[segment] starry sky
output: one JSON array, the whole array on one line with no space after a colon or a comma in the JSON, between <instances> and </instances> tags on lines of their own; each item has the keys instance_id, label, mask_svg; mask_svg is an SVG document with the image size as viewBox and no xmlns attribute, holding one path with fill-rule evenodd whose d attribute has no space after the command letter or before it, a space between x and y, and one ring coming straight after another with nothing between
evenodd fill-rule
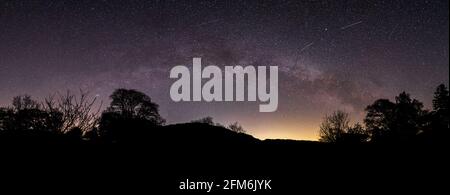
<instances>
[{"instance_id":1,"label":"starry sky","mask_svg":"<svg viewBox=\"0 0 450 195\"><path fill-rule=\"evenodd\" d=\"M93 1L76 0L40 1L0 0L0 105L8 105L14 95L29 94L38 99L59 91L84 89L108 104L108 97L115 88L133 88L144 92L160 105L160 113L170 123L185 122L210 115L217 121L225 125L238 120L249 133L259 138L317 139L320 122L324 115L338 109L349 112L353 122L359 122L364 116L364 108L378 98L392 98L402 91L406 91L430 108L434 88L441 83L449 84L449 10L448 0L375 0L371 1L359 0L277 0L246 1L232 0L214 0L194 1L190 0L118 1L105 0ZM275 113L258 113L258 102L174 102L170 99L169 90L174 80L169 78L169 70L176 65L192 66L192 57L201 57L203 65L231 66L238 65L268 66L275 65L279 67L279 106Z\"/></svg>"}]
</instances>

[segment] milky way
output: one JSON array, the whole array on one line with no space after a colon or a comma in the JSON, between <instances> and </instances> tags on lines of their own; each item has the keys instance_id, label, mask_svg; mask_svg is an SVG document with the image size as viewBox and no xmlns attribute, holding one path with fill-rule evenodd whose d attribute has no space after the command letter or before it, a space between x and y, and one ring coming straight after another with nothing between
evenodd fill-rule
<instances>
[{"instance_id":1,"label":"milky way","mask_svg":"<svg viewBox=\"0 0 450 195\"><path fill-rule=\"evenodd\" d=\"M354 122L361 120L364 114L364 107L379 98L392 98L403 90L430 106L433 89L440 83L448 84L449 66L448 49L449 35L448 0L419 1L212 1L172 1L168 0L150 1L62 1L0 1L0 105L8 105L13 96L26 93L40 99L56 91L84 89L108 103L108 96L115 89L121 87L138 89L150 95L154 101L160 105L162 115L171 123L184 122L206 116L212 116L219 122L226 124L238 120L250 134L262 138L315 139L321 117L339 108L350 113ZM204 63L220 66L238 65L279 66L279 106L276 113L258 113L258 103L241 102L199 103L190 102L176 103L169 98L170 79L168 70L177 65L191 66L193 57L201 57Z\"/></svg>"}]
</instances>

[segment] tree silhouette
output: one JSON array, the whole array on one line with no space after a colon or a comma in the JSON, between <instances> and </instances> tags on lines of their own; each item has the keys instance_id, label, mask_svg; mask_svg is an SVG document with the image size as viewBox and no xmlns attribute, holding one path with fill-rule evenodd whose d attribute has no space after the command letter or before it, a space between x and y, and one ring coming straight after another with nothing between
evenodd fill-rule
<instances>
[{"instance_id":1,"label":"tree silhouette","mask_svg":"<svg viewBox=\"0 0 450 195\"><path fill-rule=\"evenodd\" d=\"M326 142L338 142L341 138L344 133L349 129L349 122L350 122L348 113L338 110L333 113L333 114L325 116L325 117L322 123L321 123L319 135L320 137L319 141Z\"/></svg>"},{"instance_id":2,"label":"tree silhouette","mask_svg":"<svg viewBox=\"0 0 450 195\"><path fill-rule=\"evenodd\" d=\"M245 133L245 131L243 127L237 122L235 122L231 124L228 126L228 130L229 129L234 132L241 133Z\"/></svg>"},{"instance_id":3,"label":"tree silhouette","mask_svg":"<svg viewBox=\"0 0 450 195\"><path fill-rule=\"evenodd\" d=\"M131 89L116 89L110 97L112 101L110 105L102 115L100 121L98 132L100 136L109 141L116 142L123 140L138 139L140 134L141 134L145 131L152 128L163 125L165 121L158 113L158 105L152 102L150 97L141 92Z\"/></svg>"},{"instance_id":4,"label":"tree silhouette","mask_svg":"<svg viewBox=\"0 0 450 195\"><path fill-rule=\"evenodd\" d=\"M364 127L360 123L356 123L353 127L349 125L350 121L348 113L338 110L331 114L326 116L321 124L320 129L319 135L320 137L319 141L325 142L338 143L336 142L343 143L354 143L367 142L369 135Z\"/></svg>"},{"instance_id":5,"label":"tree silhouette","mask_svg":"<svg viewBox=\"0 0 450 195\"><path fill-rule=\"evenodd\" d=\"M366 129L359 123L357 123L350 127L348 128L347 132L344 133L341 141L347 143L356 143L367 142L370 136Z\"/></svg>"},{"instance_id":6,"label":"tree silhouette","mask_svg":"<svg viewBox=\"0 0 450 195\"><path fill-rule=\"evenodd\" d=\"M354 134L366 134L366 130L364 128L360 123L356 123L354 126L349 128L347 133Z\"/></svg>"},{"instance_id":7,"label":"tree silhouette","mask_svg":"<svg viewBox=\"0 0 450 195\"><path fill-rule=\"evenodd\" d=\"M11 131L31 131L29 130L38 131L57 132L61 128L63 121L61 113L56 111L48 111L44 110L40 104L36 101L32 99L29 95L15 96L12 103L13 107L11 108L3 108L0 112L1 117L0 122L1 126L0 129Z\"/></svg>"},{"instance_id":8,"label":"tree silhouette","mask_svg":"<svg viewBox=\"0 0 450 195\"><path fill-rule=\"evenodd\" d=\"M449 105L449 92L447 88L444 84L440 84L436 89L436 90L434 93L433 106L433 110L436 111L443 111L448 113Z\"/></svg>"},{"instance_id":9,"label":"tree silhouette","mask_svg":"<svg viewBox=\"0 0 450 195\"><path fill-rule=\"evenodd\" d=\"M90 99L88 93L80 90L80 94L76 95L68 91L64 94L58 94L58 97L51 96L45 99L44 105L44 109L49 112L58 112L62 114L63 125L60 130L62 133L66 133L74 129L79 129L81 133L90 131L97 126L98 122L98 116L101 106L101 102L98 108L94 108L96 101L96 97Z\"/></svg>"},{"instance_id":10,"label":"tree silhouette","mask_svg":"<svg viewBox=\"0 0 450 195\"><path fill-rule=\"evenodd\" d=\"M24 110L39 109L41 107L39 103L31 98L31 96L27 95L22 95L20 96L16 96L14 97L12 102L13 108L16 111Z\"/></svg>"},{"instance_id":11,"label":"tree silhouette","mask_svg":"<svg viewBox=\"0 0 450 195\"><path fill-rule=\"evenodd\" d=\"M395 97L395 103L392 102L386 99L381 99L377 100L366 108L367 113L364 121L368 130L371 134L371 140L375 142L384 142L413 141L422 130L425 123L424 118L427 112L423 110L423 104L415 99L411 99L410 95L405 92L403 92Z\"/></svg>"},{"instance_id":12,"label":"tree silhouette","mask_svg":"<svg viewBox=\"0 0 450 195\"><path fill-rule=\"evenodd\" d=\"M0 108L0 131L5 131L9 130L13 127L14 113L13 109L9 108Z\"/></svg>"},{"instance_id":13,"label":"tree silhouette","mask_svg":"<svg viewBox=\"0 0 450 195\"><path fill-rule=\"evenodd\" d=\"M371 141L383 141L389 139L391 132L390 130L393 128L395 121L394 122L395 108L395 103L392 102L386 99L379 99L372 104L366 107L366 116L364 122L368 131L371 135Z\"/></svg>"},{"instance_id":14,"label":"tree silhouette","mask_svg":"<svg viewBox=\"0 0 450 195\"><path fill-rule=\"evenodd\" d=\"M440 129L449 129L450 125L449 124L449 92L447 88L444 84L440 84L437 88L434 94L433 105L433 110L435 113L435 122L437 122L435 128Z\"/></svg>"},{"instance_id":15,"label":"tree silhouette","mask_svg":"<svg viewBox=\"0 0 450 195\"><path fill-rule=\"evenodd\" d=\"M425 133L425 138L430 141L439 142L443 142L447 140L450 135L449 114L449 103L448 105L449 97L449 92L447 88L443 83L436 88L436 91L434 92L433 105L433 110L427 116L427 120L428 122Z\"/></svg>"},{"instance_id":16,"label":"tree silhouette","mask_svg":"<svg viewBox=\"0 0 450 195\"><path fill-rule=\"evenodd\" d=\"M158 109L158 105L152 102L150 97L143 93L132 89L116 89L110 97L112 100L111 105L107 108L106 112L118 114L120 117L132 119L141 119L149 121L156 125L161 125L165 123L165 121L159 114Z\"/></svg>"},{"instance_id":17,"label":"tree silhouette","mask_svg":"<svg viewBox=\"0 0 450 195\"><path fill-rule=\"evenodd\" d=\"M415 136L419 133L422 125L421 119L424 114L423 107L422 103L415 99L411 99L410 95L404 92L400 94L395 98L396 100L395 113L394 117L395 121L393 131L397 139L401 141L409 141L413 140Z\"/></svg>"}]
</instances>

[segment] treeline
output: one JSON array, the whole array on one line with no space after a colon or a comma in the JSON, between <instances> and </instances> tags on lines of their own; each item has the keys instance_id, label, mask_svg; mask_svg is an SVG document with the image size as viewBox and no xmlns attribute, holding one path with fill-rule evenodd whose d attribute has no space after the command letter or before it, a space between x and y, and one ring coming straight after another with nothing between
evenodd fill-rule
<instances>
[{"instance_id":1,"label":"treeline","mask_svg":"<svg viewBox=\"0 0 450 195\"><path fill-rule=\"evenodd\" d=\"M158 105L152 101L150 97L143 93L132 89L117 89L111 94L111 104L102 111L102 103L95 98L82 91L77 95L70 92L51 96L40 102L33 100L29 95L15 96L10 107L0 107L0 142L14 142L14 140L48 142L79 142L112 143L139 140L144 142L154 138L152 132L157 132L165 123L165 119L160 116ZM380 99L365 108L366 114L363 124L357 123L351 126L349 114L341 111L337 111L325 117L320 127L320 141L338 143L359 143L363 142L386 143L426 142L439 143L446 142L450 132L448 109L449 91L444 84L438 86L434 94L432 110L425 110L422 103L404 92L395 97L395 102L385 99ZM244 129L236 122L226 126L213 122L211 116L191 121L191 123L202 123L208 126L220 127L238 133L245 133Z\"/></svg>"},{"instance_id":2,"label":"treeline","mask_svg":"<svg viewBox=\"0 0 450 195\"><path fill-rule=\"evenodd\" d=\"M87 93L81 91L79 96L69 92L48 97L42 102L37 102L27 95L13 97L12 106L0 108L0 136L7 137L31 137L37 139L59 139L77 141L116 142L133 134L140 130L146 130L163 125L165 121L159 114L158 109L158 105L153 102L150 97L139 91L126 89L116 89L110 97L112 101L108 107L103 111L101 111L101 102L98 102L96 98L90 98Z\"/></svg>"},{"instance_id":3,"label":"treeline","mask_svg":"<svg viewBox=\"0 0 450 195\"><path fill-rule=\"evenodd\" d=\"M395 97L395 102L385 99L378 99L372 104L367 106L365 110L366 114L363 124L357 123L351 126L348 113L339 110L325 117L320 127L320 141L326 142L343 143L373 142L378 143L412 143L423 142L442 143L447 141L450 132L449 125L449 92L445 84L440 84L434 93L433 106L431 111L423 108L423 104L419 101L410 97L409 93L403 92Z\"/></svg>"},{"instance_id":4,"label":"treeline","mask_svg":"<svg viewBox=\"0 0 450 195\"><path fill-rule=\"evenodd\" d=\"M165 123L165 119L160 116L158 105L152 101L150 97L143 93L132 89L117 89L110 95L111 103L106 109L102 111L102 102L98 102L95 97L90 97L87 92L80 91L78 95L68 92L64 94L58 94L48 97L42 102L35 101L28 95L14 96L11 107L0 107L0 142L28 141L33 142L73 142L108 143L143 141L151 139L151 134L155 135L155 131L159 131ZM218 123L214 123L212 117L206 117L200 119L191 121L190 123L199 123L207 125L220 127L238 133L245 133L245 131L239 123L235 122L226 127Z\"/></svg>"}]
</instances>

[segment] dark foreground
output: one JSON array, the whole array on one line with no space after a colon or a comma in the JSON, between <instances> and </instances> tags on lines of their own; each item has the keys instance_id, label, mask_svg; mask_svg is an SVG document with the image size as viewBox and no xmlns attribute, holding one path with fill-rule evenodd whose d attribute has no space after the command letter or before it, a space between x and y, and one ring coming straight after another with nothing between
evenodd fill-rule
<instances>
[{"instance_id":1,"label":"dark foreground","mask_svg":"<svg viewBox=\"0 0 450 195\"><path fill-rule=\"evenodd\" d=\"M192 136L192 131L181 131L175 126L168 126L165 133L153 133L152 138L128 140L120 143L50 142L29 141L36 137L2 137L0 164L2 181L0 191L4 192L10 189L16 194L23 192L38 194L42 192L64 194L70 193L89 194L99 193L132 194L151 194L155 192L164 192L199 193L207 190L180 190L180 182L188 181L208 181L221 186L212 188L211 192L236 192L267 193L294 192L298 194L350 193L359 194L405 194L409 193L442 194L448 191L449 162L447 144L398 144L394 145L356 144L339 145L310 142L279 140L260 141L244 134L232 134L219 130L210 133L199 130L202 136ZM224 180L255 180L271 180L271 190L224 190ZM200 129L196 126L189 127Z\"/></svg>"}]
</instances>

